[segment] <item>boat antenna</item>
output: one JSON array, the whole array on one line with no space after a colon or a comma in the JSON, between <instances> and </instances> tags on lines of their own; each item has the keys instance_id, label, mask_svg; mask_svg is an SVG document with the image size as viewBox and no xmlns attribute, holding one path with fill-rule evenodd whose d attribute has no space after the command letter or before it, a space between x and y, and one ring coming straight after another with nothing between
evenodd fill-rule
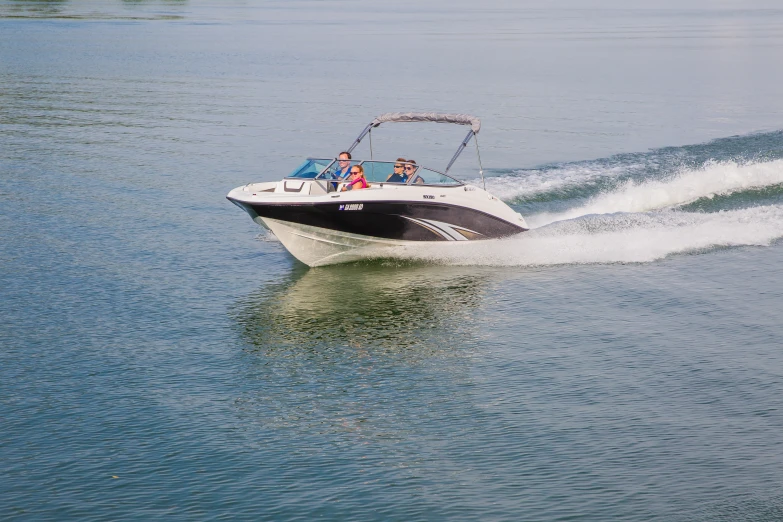
<instances>
[{"instance_id":1,"label":"boat antenna","mask_svg":"<svg viewBox=\"0 0 783 522\"><path fill-rule=\"evenodd\" d=\"M479 147L477 136L478 135L474 135L474 141L476 145L477 156L480 169L480 174L483 185L483 189L486 190L486 184L483 173L483 169L480 156Z\"/></svg>"}]
</instances>

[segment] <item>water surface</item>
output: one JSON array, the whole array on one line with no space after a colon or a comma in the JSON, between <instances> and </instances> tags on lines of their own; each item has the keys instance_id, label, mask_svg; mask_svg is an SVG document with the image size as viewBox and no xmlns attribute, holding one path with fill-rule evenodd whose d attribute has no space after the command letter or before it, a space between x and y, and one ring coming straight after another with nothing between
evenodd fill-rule
<instances>
[{"instance_id":1,"label":"water surface","mask_svg":"<svg viewBox=\"0 0 783 522\"><path fill-rule=\"evenodd\" d=\"M0 1L0 518L14 520L198 519L339 520L779 520L783 515L782 394L783 170L781 75L783 12L773 2L667 2L644 8L608 1L543 3L397 2L381 5L351 2L31 1ZM306 269L223 197L235 185L277 179L308 155L329 156L345 148L375 115L392 110L430 110L471 113L483 118L479 141L489 189L527 217L534 230L520 237L462 248L395 250L388 258L319 269ZM465 133L436 125L385 127L373 139L374 155L444 166ZM455 173L478 184L475 150L467 150Z\"/></svg>"}]
</instances>

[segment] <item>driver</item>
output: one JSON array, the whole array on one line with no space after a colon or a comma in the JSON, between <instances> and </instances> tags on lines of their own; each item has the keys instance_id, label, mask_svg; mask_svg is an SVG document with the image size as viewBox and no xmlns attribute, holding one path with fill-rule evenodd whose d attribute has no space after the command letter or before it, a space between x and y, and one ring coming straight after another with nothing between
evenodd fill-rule
<instances>
[{"instance_id":1,"label":"driver","mask_svg":"<svg viewBox=\"0 0 783 522\"><path fill-rule=\"evenodd\" d=\"M338 179L345 179L350 175L351 165L350 159L351 161L352 157L349 152L342 151L338 156L338 169L335 173Z\"/></svg>"}]
</instances>

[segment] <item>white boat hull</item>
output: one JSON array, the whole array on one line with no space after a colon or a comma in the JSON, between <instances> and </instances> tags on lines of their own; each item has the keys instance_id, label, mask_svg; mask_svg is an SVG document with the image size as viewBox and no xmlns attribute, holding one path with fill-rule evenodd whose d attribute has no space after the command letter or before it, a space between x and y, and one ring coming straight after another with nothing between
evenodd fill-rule
<instances>
[{"instance_id":1,"label":"white boat hull","mask_svg":"<svg viewBox=\"0 0 783 522\"><path fill-rule=\"evenodd\" d=\"M256 219L262 221L264 226L271 230L289 252L300 261L311 267L323 266L349 262L364 259L382 257L389 254L389 249L410 244L422 244L417 242L384 239L344 232L268 218L260 218Z\"/></svg>"}]
</instances>

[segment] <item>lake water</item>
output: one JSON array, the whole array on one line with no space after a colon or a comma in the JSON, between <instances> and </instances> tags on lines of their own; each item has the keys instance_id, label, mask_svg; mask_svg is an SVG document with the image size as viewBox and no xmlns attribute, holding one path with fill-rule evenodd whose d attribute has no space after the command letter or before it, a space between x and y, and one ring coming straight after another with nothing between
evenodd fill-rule
<instances>
[{"instance_id":1,"label":"lake water","mask_svg":"<svg viewBox=\"0 0 783 522\"><path fill-rule=\"evenodd\" d=\"M776 2L668 0L646 8L610 0L513 3L499 0L414 2L288 1L257 2L2 0L0 4L0 517L4 520L581 520L770 521L783 519L783 71L783 11ZM433 248L398 250L385 259L317 269L306 268L224 197L235 185L279 179L307 156L331 156L347 147L374 115L396 110L465 112L483 119L479 141L489 189L526 216L533 229L521 236L457 251ZM445 165L464 133L462 128L408 124L384 127L373 137L376 157L411 157L435 167ZM477 164L472 147L461 157L456 175L476 182Z\"/></svg>"}]
</instances>

